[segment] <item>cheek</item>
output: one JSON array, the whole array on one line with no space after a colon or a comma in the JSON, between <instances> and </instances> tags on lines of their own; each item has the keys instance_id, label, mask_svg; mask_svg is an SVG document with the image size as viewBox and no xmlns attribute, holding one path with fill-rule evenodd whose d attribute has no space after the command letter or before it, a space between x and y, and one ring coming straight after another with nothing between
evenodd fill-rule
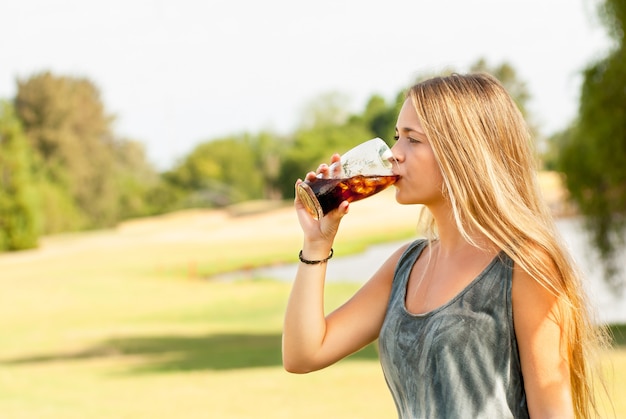
<instances>
[{"instance_id":1,"label":"cheek","mask_svg":"<svg viewBox=\"0 0 626 419\"><path fill-rule=\"evenodd\" d=\"M441 171L432 151L423 154L419 160L419 167L418 168L422 175L428 177L431 181L435 182L436 181L441 182L442 178Z\"/></svg>"},{"instance_id":2,"label":"cheek","mask_svg":"<svg viewBox=\"0 0 626 419\"><path fill-rule=\"evenodd\" d=\"M424 194L430 196L438 195L441 193L443 184L443 177L439 166L432 153L426 153L421 160L421 167L417 169L413 177L415 182L419 187L420 194Z\"/></svg>"},{"instance_id":3,"label":"cheek","mask_svg":"<svg viewBox=\"0 0 626 419\"><path fill-rule=\"evenodd\" d=\"M432 167L430 173L431 171L431 176L434 183L438 184L440 187L443 182L443 177L440 169L438 165L435 163Z\"/></svg>"},{"instance_id":4,"label":"cheek","mask_svg":"<svg viewBox=\"0 0 626 419\"><path fill-rule=\"evenodd\" d=\"M439 183L443 182L443 178L442 174L441 169L435 157L434 153L431 148L429 159L433 176L435 176Z\"/></svg>"}]
</instances>

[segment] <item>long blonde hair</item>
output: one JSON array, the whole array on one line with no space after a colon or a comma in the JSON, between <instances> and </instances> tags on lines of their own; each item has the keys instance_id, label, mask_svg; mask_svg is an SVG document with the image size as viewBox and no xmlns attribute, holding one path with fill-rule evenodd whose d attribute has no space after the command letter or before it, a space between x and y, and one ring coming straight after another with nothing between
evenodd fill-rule
<instances>
[{"instance_id":1,"label":"long blonde hair","mask_svg":"<svg viewBox=\"0 0 626 419\"><path fill-rule=\"evenodd\" d=\"M406 96L411 99L425 133L432 147L443 176L443 193L450 201L457 226L468 242L473 243L468 231L480 231L512 258L515 263L558 298L562 339L567 345L574 407L577 417L586 418L598 410L593 387L592 360L606 341L604 329L597 325L592 318L580 277L573 262L561 242L548 206L542 198L536 176L536 161L528 128L519 110L503 86L493 77L487 74L453 75L426 80L412 87ZM429 231L434 231L434 220L428 215Z\"/></svg>"}]
</instances>

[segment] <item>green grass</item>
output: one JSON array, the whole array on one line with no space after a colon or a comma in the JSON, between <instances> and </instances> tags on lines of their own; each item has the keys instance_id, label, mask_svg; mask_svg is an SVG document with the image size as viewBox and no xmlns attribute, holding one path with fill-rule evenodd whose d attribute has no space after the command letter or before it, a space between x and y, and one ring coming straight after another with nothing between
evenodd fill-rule
<instances>
[{"instance_id":1,"label":"green grass","mask_svg":"<svg viewBox=\"0 0 626 419\"><path fill-rule=\"evenodd\" d=\"M300 239L280 237L252 239L225 238L217 242L181 242L135 241L135 237L94 233L50 239L73 248L66 253L53 246L52 251L0 257L0 392L0 417L10 419L193 418L384 418L397 416L380 368L375 348L371 346L326 370L302 376L286 373L280 364L281 326L290 284L268 280L220 282L203 279L207 272L220 271L253 263L268 264L288 255L295 260ZM615 327L616 346L603 357L609 391L613 395L616 417L626 417L626 404L617 395L626 394L626 326ZM410 233L400 230L390 232L372 231L342 239L335 250L342 254L360 250L364 244L410 237ZM327 309L337 306L356 290L357 284L330 284L327 289ZM191 262L196 263L196 276L186 270Z\"/></svg>"},{"instance_id":2,"label":"green grass","mask_svg":"<svg viewBox=\"0 0 626 419\"><path fill-rule=\"evenodd\" d=\"M387 417L393 414L393 406L385 388L374 348L369 347L332 369L305 377L288 374L282 370L280 354L282 316L289 289L288 284L270 281L234 282L230 283L166 281L146 281L126 278L124 290L130 298L112 298L122 279L95 280L102 283L82 287L70 280L66 286L58 284L57 293L65 303L74 298L83 302L62 308L54 305L47 306L43 301L55 295L32 295L43 306L36 310L22 310L17 306L0 308L3 317L12 313L10 331L0 335L0 410L3 418L168 418L177 417L196 418L215 417L234 418L331 416L336 413L343 417ZM329 306L337 303L353 291L355 286L335 284L329 286Z\"/></svg>"}]
</instances>

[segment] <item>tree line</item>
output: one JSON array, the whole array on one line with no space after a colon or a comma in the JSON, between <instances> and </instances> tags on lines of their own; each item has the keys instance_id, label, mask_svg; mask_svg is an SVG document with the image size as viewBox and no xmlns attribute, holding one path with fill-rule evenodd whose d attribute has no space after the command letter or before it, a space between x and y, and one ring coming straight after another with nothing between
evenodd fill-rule
<instances>
[{"instance_id":1,"label":"tree line","mask_svg":"<svg viewBox=\"0 0 626 419\"><path fill-rule=\"evenodd\" d=\"M119 137L113 130L114 118L105 108L96 85L88 79L42 72L17 81L16 97L0 103L0 250L17 250L35 247L40 235L110 227L126 219L159 214L186 208L216 208L247 200L266 199L293 199L294 180L329 158L328 152L346 150L363 141L377 136L387 140L393 138L396 117L403 100L403 91L389 101L379 95L371 95L362 112L350 113L341 95L337 93L323 94L309 104L299 128L289 135L280 135L270 132L246 133L207 140L196 147L169 170L159 174L147 159L143 145L137 141ZM522 109L529 96L523 83L518 80L513 68L506 63L490 69L484 61L478 61L472 69L490 71L498 76L515 91Z\"/></svg>"},{"instance_id":2,"label":"tree line","mask_svg":"<svg viewBox=\"0 0 626 419\"><path fill-rule=\"evenodd\" d=\"M286 135L267 132L235 134L202 142L167 171L159 173L148 160L141 142L118 136L113 130L114 117L105 109L96 86L90 80L43 72L17 81L17 96L0 102L0 251L36 248L39 236L63 232L111 227L123 220L195 207L213 208L256 199L292 199L295 180L329 158L329 152L346 150L363 141L377 136L387 140L393 138L395 121L404 97L404 90L389 99L373 93L360 112L349 112L341 95L337 93L324 94L310 102L299 128ZM615 249L623 245L626 226L626 57L625 41L626 3L622 0L606 0L599 4L600 15L614 40L614 47L606 57L591 64L584 70L578 117L567 128L545 140L542 165L561 172L572 200L582 214L610 273L615 270ZM469 70L489 72L498 78L512 95L532 127L532 116L525 111L531 94L508 63L492 66L479 59ZM542 140L536 129L535 137Z\"/></svg>"},{"instance_id":3,"label":"tree line","mask_svg":"<svg viewBox=\"0 0 626 419\"><path fill-rule=\"evenodd\" d=\"M550 143L553 158L554 168L562 173L571 199L584 217L587 230L591 233L592 243L599 253L605 269L607 279L614 285L626 285L614 283L619 279L616 275L620 268L625 272L617 251L625 245L626 237L626 0L604 0L598 4L598 14L613 41L612 47L606 56L591 63L583 70L583 81L580 93L578 116L568 128L552 137Z\"/></svg>"}]
</instances>

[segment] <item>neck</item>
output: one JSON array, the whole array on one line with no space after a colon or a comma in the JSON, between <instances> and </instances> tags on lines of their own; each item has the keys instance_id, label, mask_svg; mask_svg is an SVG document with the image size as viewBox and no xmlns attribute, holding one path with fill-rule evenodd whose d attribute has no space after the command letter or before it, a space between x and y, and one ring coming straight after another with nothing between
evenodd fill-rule
<instances>
[{"instance_id":1,"label":"neck","mask_svg":"<svg viewBox=\"0 0 626 419\"><path fill-rule=\"evenodd\" d=\"M444 210L437 211L429 207L429 209L434 217L437 228L439 245L439 252L442 255L450 255L472 249L485 251L491 253L497 251L496 246L482 233L471 227L466 227L466 232L471 242L464 236L458 228L451 209L449 207Z\"/></svg>"}]
</instances>

